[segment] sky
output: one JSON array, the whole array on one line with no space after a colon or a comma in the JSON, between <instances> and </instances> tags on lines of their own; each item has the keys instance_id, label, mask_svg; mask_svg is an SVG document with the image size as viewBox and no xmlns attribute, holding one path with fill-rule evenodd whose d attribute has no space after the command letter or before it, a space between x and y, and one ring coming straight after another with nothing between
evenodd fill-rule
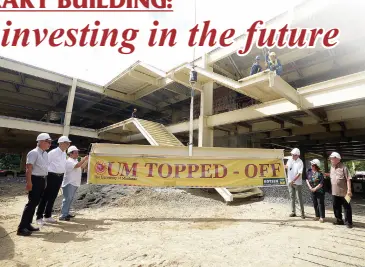
<instances>
[{"instance_id":1,"label":"sky","mask_svg":"<svg viewBox=\"0 0 365 267\"><path fill-rule=\"evenodd\" d=\"M162 70L167 71L183 63L192 61L194 57L194 49L188 46L189 31L195 24L194 0L172 0L174 12L166 13L25 13L3 13L0 20L0 32L5 28L10 28L6 24L7 19L12 21L11 29L21 28L54 30L60 28L83 28L88 24L93 26L95 20L99 20L101 24L98 28L115 28L122 31L128 28L140 29L136 40L133 43L136 49L131 55L123 55L118 53L118 47L50 47L47 43L36 47L34 45L26 47L0 47L0 56L5 57L97 84L104 85L138 60L142 61ZM236 36L242 35L255 20L262 20L266 21L282 13L301 2L303 0L262 0L258 1L236 0L219 1L205 0L196 0L196 22L201 25L203 21L210 20L212 26L220 33L227 29L232 28L236 30ZM162 28L177 29L177 44L173 47L148 47L148 39L154 20L158 20ZM195 57L199 57L204 53L215 48L207 46L195 48Z\"/></svg>"}]
</instances>

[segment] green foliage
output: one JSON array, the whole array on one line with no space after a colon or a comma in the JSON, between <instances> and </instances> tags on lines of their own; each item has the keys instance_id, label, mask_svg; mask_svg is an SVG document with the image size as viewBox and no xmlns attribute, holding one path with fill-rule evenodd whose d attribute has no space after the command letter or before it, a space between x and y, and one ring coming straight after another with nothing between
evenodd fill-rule
<instances>
[{"instance_id":1,"label":"green foliage","mask_svg":"<svg viewBox=\"0 0 365 267\"><path fill-rule=\"evenodd\" d=\"M12 154L8 154L0 153L0 169L6 170L10 170L19 169L20 164L21 160L21 156L20 155Z\"/></svg>"},{"instance_id":2,"label":"green foliage","mask_svg":"<svg viewBox=\"0 0 365 267\"><path fill-rule=\"evenodd\" d=\"M365 161L349 161L344 163L350 171L351 174L354 175L356 171L365 171Z\"/></svg>"}]
</instances>

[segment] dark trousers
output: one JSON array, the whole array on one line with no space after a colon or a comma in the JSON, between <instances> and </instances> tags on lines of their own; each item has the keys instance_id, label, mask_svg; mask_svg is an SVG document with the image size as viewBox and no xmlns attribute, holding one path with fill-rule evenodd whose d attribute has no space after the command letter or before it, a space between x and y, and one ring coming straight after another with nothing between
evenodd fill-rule
<instances>
[{"instance_id":1,"label":"dark trousers","mask_svg":"<svg viewBox=\"0 0 365 267\"><path fill-rule=\"evenodd\" d=\"M317 192L313 192L315 193L311 193L311 195L315 212L315 216L321 218L325 218L325 204L324 200L325 198L325 194L323 193Z\"/></svg>"},{"instance_id":2,"label":"dark trousers","mask_svg":"<svg viewBox=\"0 0 365 267\"><path fill-rule=\"evenodd\" d=\"M50 218L52 214L53 206L56 199L62 183L63 179L63 174L61 175L50 172L47 177L47 181L45 190L38 207L36 215L37 215L37 220L42 219L44 214L45 219L46 218Z\"/></svg>"},{"instance_id":3,"label":"dark trousers","mask_svg":"<svg viewBox=\"0 0 365 267\"><path fill-rule=\"evenodd\" d=\"M36 176L31 175L32 186L32 190L28 192L28 202L25 206L22 216L21 221L18 227L20 229L28 228L31 225L35 211L36 208L39 203L45 188L45 182L46 182L44 177Z\"/></svg>"},{"instance_id":4,"label":"dark trousers","mask_svg":"<svg viewBox=\"0 0 365 267\"><path fill-rule=\"evenodd\" d=\"M339 221L343 221L342 216L342 206L344 207L345 223L351 225L352 225L352 209L350 203L347 202L344 197L334 196L333 197L333 206L334 214L337 220Z\"/></svg>"}]
</instances>

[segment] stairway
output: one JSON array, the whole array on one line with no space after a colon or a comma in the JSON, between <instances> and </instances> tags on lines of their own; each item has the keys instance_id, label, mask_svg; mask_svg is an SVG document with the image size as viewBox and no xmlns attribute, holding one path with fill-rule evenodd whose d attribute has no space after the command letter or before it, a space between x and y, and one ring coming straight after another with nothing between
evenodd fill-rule
<instances>
[{"instance_id":1,"label":"stairway","mask_svg":"<svg viewBox=\"0 0 365 267\"><path fill-rule=\"evenodd\" d=\"M180 141L161 124L145 120L139 119L135 119L135 125L147 139L150 143L151 145L160 146L184 146Z\"/></svg>"}]
</instances>

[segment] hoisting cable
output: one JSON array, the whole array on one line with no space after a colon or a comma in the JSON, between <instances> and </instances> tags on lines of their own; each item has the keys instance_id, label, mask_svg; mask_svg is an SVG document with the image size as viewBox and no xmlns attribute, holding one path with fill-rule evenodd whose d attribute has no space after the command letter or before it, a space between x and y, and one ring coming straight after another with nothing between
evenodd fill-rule
<instances>
[{"instance_id":1,"label":"hoisting cable","mask_svg":"<svg viewBox=\"0 0 365 267\"><path fill-rule=\"evenodd\" d=\"M190 72L189 82L191 86L191 96L190 111L190 115L189 144L189 156L192 156L193 152L193 131L194 109L194 93L195 95L194 86L197 81L197 73L194 68L195 66L195 47L194 45L193 52L193 56L192 69ZM195 26L197 22L197 5L196 0L194 0L194 14L195 12L194 20Z\"/></svg>"}]
</instances>

